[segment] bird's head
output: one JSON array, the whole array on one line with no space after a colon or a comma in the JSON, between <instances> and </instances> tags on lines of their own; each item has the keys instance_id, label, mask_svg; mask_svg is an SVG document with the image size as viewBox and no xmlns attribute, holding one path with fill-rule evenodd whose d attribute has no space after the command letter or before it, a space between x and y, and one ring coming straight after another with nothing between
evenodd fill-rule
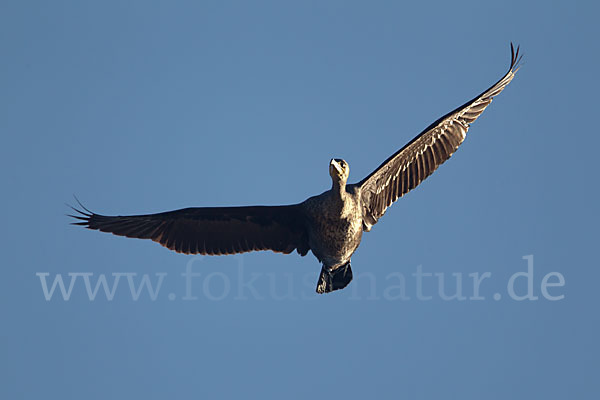
<instances>
[{"instance_id":1,"label":"bird's head","mask_svg":"<svg viewBox=\"0 0 600 400\"><path fill-rule=\"evenodd\" d=\"M329 167L329 172L332 179L334 183L339 182L345 184L348 178L349 174L349 168L348 164L345 160L341 159L331 159Z\"/></svg>"}]
</instances>

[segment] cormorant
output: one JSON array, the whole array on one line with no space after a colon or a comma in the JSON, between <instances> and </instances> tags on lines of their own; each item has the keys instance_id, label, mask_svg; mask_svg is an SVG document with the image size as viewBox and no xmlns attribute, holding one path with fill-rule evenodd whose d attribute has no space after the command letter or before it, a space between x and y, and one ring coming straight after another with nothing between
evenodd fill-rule
<instances>
[{"instance_id":1,"label":"cormorant","mask_svg":"<svg viewBox=\"0 0 600 400\"><path fill-rule=\"evenodd\" d=\"M405 146L387 159L376 170L356 184L347 184L349 173L348 163L341 159L331 159L328 171L332 179L332 189L294 205L274 206L218 207L189 208L155 214L126 216L106 216L93 213L79 203L83 210L73 209L80 215L69 215L79 220L76 225L133 238L150 239L174 251L189 254L220 255L262 250L270 250L287 254L295 250L304 257L310 249L323 265L316 290L319 294L345 288L352 279L350 260L360 243L363 232L371 229L394 201L413 189L454 153L465 138L468 128L500 92L510 83L518 69L519 47L515 50L511 42L511 63L508 71L498 82L476 97L434 122Z\"/></svg>"}]
</instances>

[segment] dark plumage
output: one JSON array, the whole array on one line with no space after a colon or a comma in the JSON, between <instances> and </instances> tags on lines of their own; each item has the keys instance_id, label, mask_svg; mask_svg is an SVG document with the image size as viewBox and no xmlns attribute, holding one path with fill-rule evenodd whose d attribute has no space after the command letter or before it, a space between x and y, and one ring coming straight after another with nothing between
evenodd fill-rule
<instances>
[{"instance_id":1,"label":"dark plumage","mask_svg":"<svg viewBox=\"0 0 600 400\"><path fill-rule=\"evenodd\" d=\"M510 82L518 69L519 49L515 52L511 43L511 62L508 72L495 84L478 96L434 122L405 146L390 157L368 176L356 184L346 184L349 174L348 164L339 158L330 160L329 172L332 179L332 189L298 204L285 206L190 208L155 214L128 216L105 216L93 213L82 206L83 210L73 209L80 215L70 215L80 221L73 224L122 236L153 240L174 251L189 254L222 255L259 250L270 250L287 254L295 250L304 257L310 249L323 265L316 292L323 293L343 288L353 279L349 261L360 243L363 232L371 229L394 201L413 189L454 153L465 138L469 126Z\"/></svg>"}]
</instances>

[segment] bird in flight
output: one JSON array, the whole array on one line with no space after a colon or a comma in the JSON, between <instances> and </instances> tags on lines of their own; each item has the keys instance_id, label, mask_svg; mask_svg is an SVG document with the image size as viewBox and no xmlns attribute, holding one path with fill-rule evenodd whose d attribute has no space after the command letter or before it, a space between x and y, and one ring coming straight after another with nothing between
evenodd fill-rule
<instances>
[{"instance_id":1,"label":"bird in flight","mask_svg":"<svg viewBox=\"0 0 600 400\"><path fill-rule=\"evenodd\" d=\"M107 216L94 213L79 203L82 209L72 208L78 215L69 215L79 221L72 223L91 229L133 238L150 239L174 251L187 254L220 255L266 250L288 254L296 250L302 257L311 251L323 266L315 289L319 293L326 293L346 287L352 279L351 257L360 244L363 232L369 232L391 204L417 186L453 154L464 140L469 127L500 92L510 83L518 69L521 58L511 43L511 60L509 69L499 81L471 100L437 120L358 183L348 184L349 166L345 159L330 159L329 171L332 181L331 189L297 204L278 206L209 207L189 208L153 214L125 216Z\"/></svg>"}]
</instances>

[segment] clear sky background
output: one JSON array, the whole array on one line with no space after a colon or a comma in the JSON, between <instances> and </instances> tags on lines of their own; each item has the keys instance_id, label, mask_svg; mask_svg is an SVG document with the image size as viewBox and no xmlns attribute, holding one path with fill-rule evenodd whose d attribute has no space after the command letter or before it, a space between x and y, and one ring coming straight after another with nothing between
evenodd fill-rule
<instances>
[{"instance_id":1,"label":"clear sky background","mask_svg":"<svg viewBox=\"0 0 600 400\"><path fill-rule=\"evenodd\" d=\"M590 2L454 2L258 1L254 2L56 1L1 1L0 6L0 173L2 184L2 277L0 281L0 398L128 399L205 398L344 398L467 399L598 399L599 350L598 169L598 7ZM487 88L505 73L510 59L509 41L520 44L526 58L516 78L472 126L460 150L418 188L396 203L364 239L352 262L355 279L346 290L323 296L313 294L320 267L315 258L264 252L235 257L194 258L169 251L152 242L122 238L70 226L66 205L75 193L88 208L104 214L150 213L186 207L296 203L331 187L327 164L333 156L349 161L352 181L357 182L434 120ZM65 301L58 290L46 301L39 272L50 286L58 273L69 287L69 273L86 273L93 287L102 273L112 285L115 272L123 274L110 302L102 290L90 301L81 275L75 278L71 295ZM513 274L527 271L529 254L533 256L532 294L539 299L518 301L509 297L508 282ZM461 275L464 300L446 300L438 294L439 275L423 278L424 301L418 298L415 273L419 267L423 273L443 273L446 294L456 293L454 278ZM145 288L134 301L127 280L138 286L145 273L155 288L160 275L164 279L154 301ZM552 302L542 295L541 280L552 271L564 276L564 286L548 288L549 295L565 297ZM471 273L490 274L481 284L479 300L474 300ZM192 259L191 296L186 300L185 270ZM526 277L515 279L515 294L527 293ZM399 288L401 276L406 280L404 298ZM556 273L547 282L560 283Z\"/></svg>"}]
</instances>

